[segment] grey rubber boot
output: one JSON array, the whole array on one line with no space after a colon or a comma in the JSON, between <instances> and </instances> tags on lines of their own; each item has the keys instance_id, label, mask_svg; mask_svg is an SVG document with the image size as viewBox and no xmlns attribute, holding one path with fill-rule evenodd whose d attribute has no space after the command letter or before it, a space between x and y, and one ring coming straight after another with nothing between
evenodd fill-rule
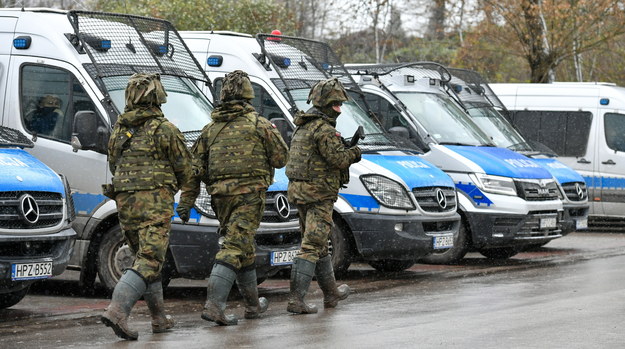
<instances>
[{"instance_id":1,"label":"grey rubber boot","mask_svg":"<svg viewBox=\"0 0 625 349\"><path fill-rule=\"evenodd\" d=\"M259 317L261 313L264 313L268 307L268 300L264 297L258 297L257 278L255 268L249 270L241 271L237 274L236 281L240 292L243 297L245 304L245 313L244 317L247 319L254 319Z\"/></svg>"},{"instance_id":2,"label":"grey rubber boot","mask_svg":"<svg viewBox=\"0 0 625 349\"><path fill-rule=\"evenodd\" d=\"M346 299L350 293L349 285L343 284L337 287L330 254L324 257L319 259L316 265L315 272L318 284L324 295L324 308L335 308L340 300Z\"/></svg>"},{"instance_id":3,"label":"grey rubber boot","mask_svg":"<svg viewBox=\"0 0 625 349\"><path fill-rule=\"evenodd\" d=\"M151 324L153 333L160 333L165 332L174 327L174 321L172 317L165 314L162 284L160 280L149 284L143 296L143 297L147 304L152 318Z\"/></svg>"},{"instance_id":4,"label":"grey rubber boot","mask_svg":"<svg viewBox=\"0 0 625 349\"><path fill-rule=\"evenodd\" d=\"M112 328L117 336L124 339L135 340L138 338L138 332L128 328L127 320L133 307L144 293L147 287L145 280L137 273L133 270L126 270L115 287L110 305L101 317L101 321L107 326Z\"/></svg>"},{"instance_id":5,"label":"grey rubber boot","mask_svg":"<svg viewBox=\"0 0 625 349\"><path fill-rule=\"evenodd\" d=\"M237 325L239 320L233 315L224 313L226 306L226 301L236 277L236 272L233 270L221 264L215 264L212 270L208 281L207 292L207 300L202 313L201 318L208 321L213 321L222 326Z\"/></svg>"},{"instance_id":6,"label":"grey rubber boot","mask_svg":"<svg viewBox=\"0 0 625 349\"><path fill-rule=\"evenodd\" d=\"M293 266L291 271L290 288L290 294L287 309L290 312L300 314L306 314L317 313L317 308L313 305L309 305L305 303L304 298L312 280L316 264L301 258L295 257L293 261Z\"/></svg>"}]
</instances>

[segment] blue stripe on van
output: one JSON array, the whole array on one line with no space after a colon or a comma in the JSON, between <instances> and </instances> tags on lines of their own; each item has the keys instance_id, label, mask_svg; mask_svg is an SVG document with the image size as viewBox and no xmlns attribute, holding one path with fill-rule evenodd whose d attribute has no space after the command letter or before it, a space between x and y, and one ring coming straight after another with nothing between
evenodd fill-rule
<instances>
[{"instance_id":1,"label":"blue stripe on van","mask_svg":"<svg viewBox=\"0 0 625 349\"><path fill-rule=\"evenodd\" d=\"M74 203L76 214L83 215L90 215L95 209L98 206L104 201L107 200L105 196L101 194L77 193L73 193L72 196Z\"/></svg>"},{"instance_id":2,"label":"blue stripe on van","mask_svg":"<svg viewBox=\"0 0 625 349\"><path fill-rule=\"evenodd\" d=\"M482 168L486 174L495 175L513 178L538 179L542 179L553 178L550 173L531 159L508 149L493 147L459 146L453 146L447 145L446 147L470 160Z\"/></svg>"},{"instance_id":3,"label":"blue stripe on van","mask_svg":"<svg viewBox=\"0 0 625 349\"><path fill-rule=\"evenodd\" d=\"M473 183L469 182L465 183L461 182L456 183L456 188L461 191L465 193L477 206L482 205L490 206L493 202L478 188Z\"/></svg>"},{"instance_id":4,"label":"blue stripe on van","mask_svg":"<svg viewBox=\"0 0 625 349\"><path fill-rule=\"evenodd\" d=\"M379 209L380 205L372 196L368 196L351 194L342 194L338 194L345 199L356 211L371 211L375 209Z\"/></svg>"},{"instance_id":5,"label":"blue stripe on van","mask_svg":"<svg viewBox=\"0 0 625 349\"><path fill-rule=\"evenodd\" d=\"M584 179L586 181L587 187L592 188L598 188L619 189L625 189L625 178L619 177L605 177L585 176Z\"/></svg>"}]
</instances>

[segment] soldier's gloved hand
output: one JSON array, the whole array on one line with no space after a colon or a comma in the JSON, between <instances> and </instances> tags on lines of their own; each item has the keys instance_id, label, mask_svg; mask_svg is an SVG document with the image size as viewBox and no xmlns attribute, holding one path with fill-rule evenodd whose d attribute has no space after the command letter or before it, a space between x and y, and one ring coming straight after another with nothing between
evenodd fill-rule
<instances>
[{"instance_id":1,"label":"soldier's gloved hand","mask_svg":"<svg viewBox=\"0 0 625 349\"><path fill-rule=\"evenodd\" d=\"M348 142L345 138L341 136L341 138L340 136L342 142L345 147L349 147L350 146L350 142Z\"/></svg>"},{"instance_id":2,"label":"soldier's gloved hand","mask_svg":"<svg viewBox=\"0 0 625 349\"><path fill-rule=\"evenodd\" d=\"M187 207L183 205L178 205L176 209L176 211L178 214L183 223L185 223L189 221L190 217L190 208Z\"/></svg>"},{"instance_id":3,"label":"soldier's gloved hand","mask_svg":"<svg viewBox=\"0 0 625 349\"><path fill-rule=\"evenodd\" d=\"M354 151L355 155L355 159L354 159L353 163L359 162L362 158L362 153L359 147L357 146L354 147L350 149L350 150Z\"/></svg>"}]
</instances>

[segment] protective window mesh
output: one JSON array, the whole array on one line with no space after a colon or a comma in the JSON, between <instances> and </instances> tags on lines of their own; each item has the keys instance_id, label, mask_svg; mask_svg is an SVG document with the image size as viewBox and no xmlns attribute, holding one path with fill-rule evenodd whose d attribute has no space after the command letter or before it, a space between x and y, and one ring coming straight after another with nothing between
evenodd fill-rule
<instances>
[{"instance_id":1,"label":"protective window mesh","mask_svg":"<svg viewBox=\"0 0 625 349\"><path fill-rule=\"evenodd\" d=\"M0 147L5 146L30 147L29 148L34 146L33 142L32 142L23 134L17 130L2 126L0 126Z\"/></svg>"}]
</instances>

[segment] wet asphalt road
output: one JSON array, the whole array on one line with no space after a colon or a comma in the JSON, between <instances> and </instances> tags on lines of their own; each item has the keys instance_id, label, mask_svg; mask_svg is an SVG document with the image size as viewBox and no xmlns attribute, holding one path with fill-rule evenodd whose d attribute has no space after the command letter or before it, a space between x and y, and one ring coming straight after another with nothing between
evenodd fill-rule
<instances>
[{"instance_id":1,"label":"wet asphalt road","mask_svg":"<svg viewBox=\"0 0 625 349\"><path fill-rule=\"evenodd\" d=\"M108 347L185 348L241 347L266 348L292 347L369 348L625 348L625 234L576 233L550 243L538 251L519 254L508 261L494 262L473 254L458 266L435 266L417 265L402 273L382 274L365 265L354 265L344 281L352 286L354 293L335 310L322 310L316 315L291 315L285 312L289 281L285 278L274 278L260 285L260 294L270 299L270 309L261 320L240 320L238 327L220 327L199 318L205 295L205 281L175 280L166 292L166 306L178 323L174 332L151 335L147 308L141 300L133 311L130 322L141 333L138 342L119 341L110 329L99 323L99 315L108 303L108 297L101 288L89 296L69 296L80 293L71 273L60 278L39 283L23 301L10 309L0 310L0 348ZM234 292L228 304L230 310L240 316L244 313L240 299ZM307 301L322 305L322 295L313 281Z\"/></svg>"}]
</instances>

